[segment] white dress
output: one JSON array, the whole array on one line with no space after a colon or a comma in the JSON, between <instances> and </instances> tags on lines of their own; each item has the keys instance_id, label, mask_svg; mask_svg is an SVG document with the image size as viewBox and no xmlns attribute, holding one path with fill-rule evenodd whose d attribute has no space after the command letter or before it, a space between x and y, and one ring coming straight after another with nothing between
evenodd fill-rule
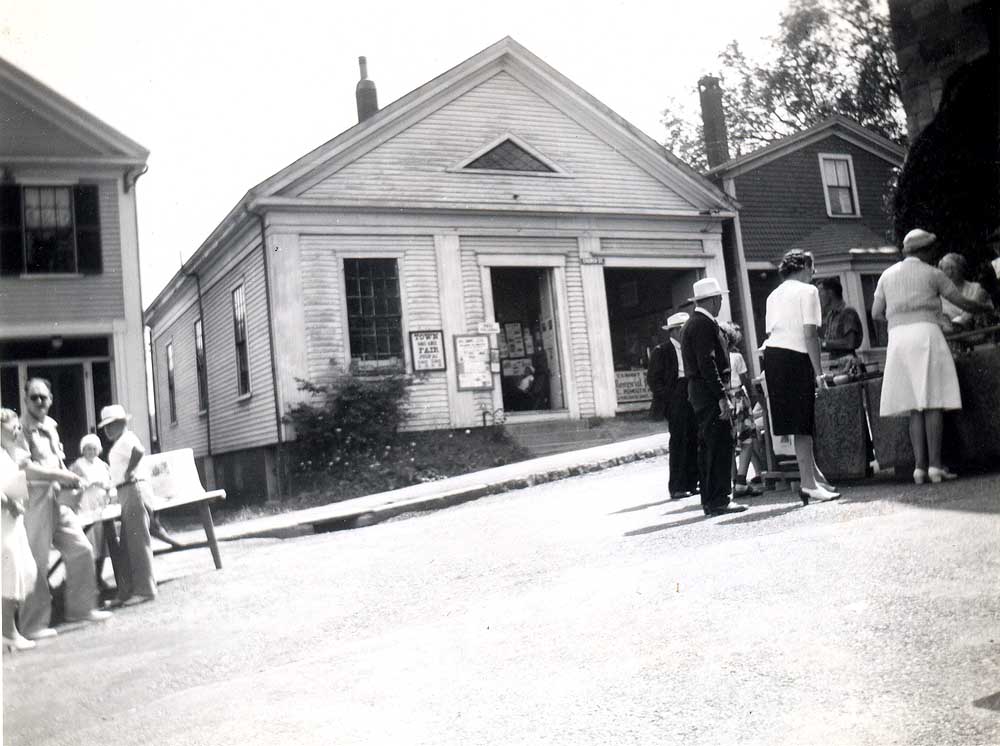
<instances>
[{"instance_id":1,"label":"white dress","mask_svg":"<svg viewBox=\"0 0 1000 746\"><path fill-rule=\"evenodd\" d=\"M37 575L36 563L32 554L23 522L23 513L15 518L7 509L0 509L0 524L2 528L0 535L0 557L2 557L2 598L21 601L33 590ZM0 448L0 489L10 497L18 500L24 505L27 501L26 482L17 462L4 450Z\"/></svg>"}]
</instances>

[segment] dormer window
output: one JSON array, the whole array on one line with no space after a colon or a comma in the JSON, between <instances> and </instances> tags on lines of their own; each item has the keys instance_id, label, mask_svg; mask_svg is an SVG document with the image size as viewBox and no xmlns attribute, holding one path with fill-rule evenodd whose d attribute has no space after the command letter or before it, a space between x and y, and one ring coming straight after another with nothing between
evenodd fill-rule
<instances>
[{"instance_id":1,"label":"dormer window","mask_svg":"<svg viewBox=\"0 0 1000 746\"><path fill-rule=\"evenodd\" d=\"M828 154L820 154L819 159L828 217L860 217L860 212L856 182L854 175L853 162L850 155Z\"/></svg>"},{"instance_id":2,"label":"dormer window","mask_svg":"<svg viewBox=\"0 0 1000 746\"><path fill-rule=\"evenodd\" d=\"M526 175L566 175L565 171L519 137L508 133L494 140L455 166L452 170L465 172L519 174Z\"/></svg>"}]
</instances>

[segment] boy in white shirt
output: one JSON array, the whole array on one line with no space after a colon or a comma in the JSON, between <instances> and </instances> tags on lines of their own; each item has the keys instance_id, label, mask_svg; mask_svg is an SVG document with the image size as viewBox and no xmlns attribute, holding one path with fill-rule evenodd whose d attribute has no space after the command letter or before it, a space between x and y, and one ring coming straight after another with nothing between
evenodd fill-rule
<instances>
[{"instance_id":1,"label":"boy in white shirt","mask_svg":"<svg viewBox=\"0 0 1000 746\"><path fill-rule=\"evenodd\" d=\"M129 416L121 405L110 405L102 408L99 426L113 444L108 454L112 484L117 489L121 510L121 543L123 562L119 575L118 602L123 603L135 595L143 602L154 600L157 594L156 582L153 573L153 556L150 533L150 516L146 506L152 502L152 493L142 461L145 451L137 435L128 428Z\"/></svg>"}]
</instances>

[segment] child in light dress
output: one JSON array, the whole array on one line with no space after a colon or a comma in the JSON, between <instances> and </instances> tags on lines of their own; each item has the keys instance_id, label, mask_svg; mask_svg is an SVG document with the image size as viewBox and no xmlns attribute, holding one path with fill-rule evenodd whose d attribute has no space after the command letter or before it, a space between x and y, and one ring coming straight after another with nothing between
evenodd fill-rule
<instances>
[{"instance_id":1,"label":"child in light dress","mask_svg":"<svg viewBox=\"0 0 1000 746\"><path fill-rule=\"evenodd\" d=\"M105 506L117 500L117 492L112 483L109 465L99 457L103 449L99 436L92 433L83 437L80 442L80 451L82 455L70 466L70 470L79 475L84 483L81 490L74 492L69 507L79 514L88 515L96 519ZM87 530L87 535L95 550L95 571L98 587L104 590L106 586L103 580L103 569L108 552L105 540L103 523L98 519Z\"/></svg>"}]
</instances>

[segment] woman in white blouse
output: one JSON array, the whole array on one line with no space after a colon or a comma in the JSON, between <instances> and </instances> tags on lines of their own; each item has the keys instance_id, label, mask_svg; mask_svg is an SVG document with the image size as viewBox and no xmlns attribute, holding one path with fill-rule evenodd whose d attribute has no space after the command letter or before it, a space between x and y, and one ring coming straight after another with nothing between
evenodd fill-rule
<instances>
[{"instance_id":1,"label":"woman in white blouse","mask_svg":"<svg viewBox=\"0 0 1000 746\"><path fill-rule=\"evenodd\" d=\"M813 275L813 259L810 253L794 249L785 254L779 266L779 273L784 281L768 297L766 303L766 330L769 336L764 345L764 366L774 435L792 435L801 482L800 497L805 506L811 499L830 500L841 497L827 482L815 461L813 444L816 385L825 386L822 372L818 331L823 322L818 289L810 283Z\"/></svg>"},{"instance_id":2,"label":"woman in white blouse","mask_svg":"<svg viewBox=\"0 0 1000 746\"><path fill-rule=\"evenodd\" d=\"M942 271L933 265L935 234L915 228L907 234L903 243L904 259L883 272L876 287L872 308L873 319L887 320L889 330L880 406L880 417L908 416L910 437L915 460L914 482L921 485L928 477L932 483L957 477L941 464L943 410L962 409L961 399L954 361L938 323L944 298L960 308L974 313L988 311L991 306L965 297Z\"/></svg>"}]
</instances>

